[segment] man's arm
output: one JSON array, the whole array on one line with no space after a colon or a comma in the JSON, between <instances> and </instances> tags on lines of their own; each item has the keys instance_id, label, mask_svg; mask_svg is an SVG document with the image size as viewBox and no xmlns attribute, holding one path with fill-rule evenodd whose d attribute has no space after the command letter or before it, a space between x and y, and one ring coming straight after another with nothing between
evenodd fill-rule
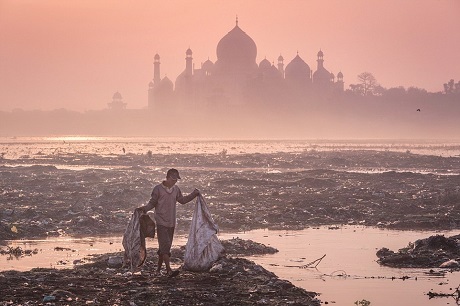
<instances>
[{"instance_id":1,"label":"man's arm","mask_svg":"<svg viewBox=\"0 0 460 306\"><path fill-rule=\"evenodd\" d=\"M146 206L139 207L140 210L141 208L144 212L145 213L150 210L154 208L157 204L158 203L159 193L157 189L158 188L154 188L152 192L151 197L149 201Z\"/></svg>"},{"instance_id":2,"label":"man's arm","mask_svg":"<svg viewBox=\"0 0 460 306\"><path fill-rule=\"evenodd\" d=\"M179 188L179 193L177 198L177 202L182 203L180 204L185 204L191 201L200 194L200 191L197 189L196 188L193 192L186 196L183 196Z\"/></svg>"}]
</instances>

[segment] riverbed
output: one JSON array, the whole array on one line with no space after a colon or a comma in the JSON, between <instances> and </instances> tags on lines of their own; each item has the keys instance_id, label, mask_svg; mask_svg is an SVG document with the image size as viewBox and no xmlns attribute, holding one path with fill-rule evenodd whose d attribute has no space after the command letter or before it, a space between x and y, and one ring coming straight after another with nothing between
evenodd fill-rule
<instances>
[{"instance_id":1,"label":"riverbed","mask_svg":"<svg viewBox=\"0 0 460 306\"><path fill-rule=\"evenodd\" d=\"M383 247L396 251L411 242L437 234L454 235L460 232L460 140L407 141L403 140L251 140L175 139L71 136L67 137L28 137L0 138L0 240L8 240L9 246L38 251L36 255L19 258L0 256L0 270L14 269L24 271L37 267L50 268L70 268L90 254L102 254L121 251L121 237L133 209L147 203L153 186L162 180L167 169L174 166L181 171L180 189L186 193L198 187L207 200L211 211L221 230L220 239L240 238L253 240L277 248L279 253L249 258L279 276L306 290L318 292L322 301L338 305L354 305L355 301L368 300L374 305L444 305L456 303L452 299L442 298L429 300L426 293L430 291L449 293L460 285L459 272L446 274L428 273L430 269L398 269L379 266L375 252ZM174 244L185 245L186 236L180 233L189 228L193 205L183 205L178 210L178 234ZM301 268L326 255L316 267ZM156 247L156 241L147 241L148 247Z\"/></svg>"},{"instance_id":2,"label":"riverbed","mask_svg":"<svg viewBox=\"0 0 460 306\"><path fill-rule=\"evenodd\" d=\"M279 252L271 255L253 256L248 258L279 276L292 282L296 286L320 293L320 301L338 305L353 305L356 301L367 300L373 305L428 305L433 306L455 304L453 298L439 298L430 300L426 294L430 291L449 293L460 284L460 272L442 274L429 273L430 269L399 269L380 266L377 262L376 251L382 247L397 251L418 239L422 239L435 234L450 236L459 234L460 230L436 232L426 231L401 231L360 226L343 226L337 227L324 226L300 230L258 230L231 233L223 232L219 234L219 239L224 240L236 237L248 239L277 248ZM100 254L122 251L121 236L110 237L55 238L40 240L7 241L9 246L27 249L39 249L37 254L16 259L4 256L0 257L0 270L13 269L23 271L36 267L51 268L71 268L74 263L78 263L90 254ZM176 237L174 244L180 246L186 243L186 235ZM146 246L157 248L157 241L149 239ZM310 263L325 256L319 263L306 267Z\"/></svg>"}]
</instances>

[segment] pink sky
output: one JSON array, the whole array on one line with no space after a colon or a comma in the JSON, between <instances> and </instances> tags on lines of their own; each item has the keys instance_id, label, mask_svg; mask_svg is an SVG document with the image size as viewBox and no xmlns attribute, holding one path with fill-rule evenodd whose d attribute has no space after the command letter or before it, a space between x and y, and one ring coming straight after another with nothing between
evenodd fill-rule
<instances>
[{"instance_id":1,"label":"pink sky","mask_svg":"<svg viewBox=\"0 0 460 306\"><path fill-rule=\"evenodd\" d=\"M48 110L62 108L80 111L106 108L115 92L119 91L130 109L147 107L147 85L153 77L153 56L158 52L161 57L161 77L167 76L173 81L185 67L185 50L191 47L196 69L207 59L216 61L216 46L220 39L235 26L235 16L239 17L239 26L256 42L258 49L257 63L265 58L274 63L281 53L287 64L298 53L316 71L316 53L321 49L324 53L325 67L335 74L342 70L346 88L357 81L356 76L363 71L372 72L382 87L415 86L434 92L440 91L449 79L460 80L460 63L458 56L460 49L460 6L459 0L259 0L186 0L148 1L86 0L72 1L0 0L0 111L9 111L15 108Z\"/></svg>"}]
</instances>

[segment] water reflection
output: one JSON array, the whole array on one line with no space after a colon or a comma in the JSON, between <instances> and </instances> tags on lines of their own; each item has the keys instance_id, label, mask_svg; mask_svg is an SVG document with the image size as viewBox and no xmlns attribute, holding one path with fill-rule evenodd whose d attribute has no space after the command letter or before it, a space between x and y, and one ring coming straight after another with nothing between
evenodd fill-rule
<instances>
[{"instance_id":1,"label":"water reflection","mask_svg":"<svg viewBox=\"0 0 460 306\"><path fill-rule=\"evenodd\" d=\"M59 154L94 154L104 156L109 156L131 154L146 154L149 150L157 154L169 154L173 153L190 154L220 154L224 148L227 155L234 155L259 153L263 154L288 152L292 153L351 150L369 150L399 152L409 152L415 154L441 156L460 156L460 140L337 140L320 140L316 139L306 140L251 140L192 138L113 137L71 136L69 137L0 137L0 152L5 152L5 158L16 159L24 155L40 157Z\"/></svg>"},{"instance_id":2,"label":"water reflection","mask_svg":"<svg viewBox=\"0 0 460 306\"><path fill-rule=\"evenodd\" d=\"M460 273L428 273L430 269L398 269L383 267L377 263L376 251L383 246L395 251L406 246L410 242L436 234L448 236L460 234L460 230L440 232L400 231L354 226L347 226L332 230L327 227L311 228L299 231L281 231L259 230L236 233L220 233L219 239L230 239L234 237L253 240L276 248L280 251L274 255L256 256L249 258L282 278L308 290L321 293L320 300L337 305L354 305L355 301L368 300L372 306L387 305L445 305L450 302L455 305L455 300L447 298L428 299L427 293L431 291L449 293L460 284ZM90 254L97 254L122 251L121 237L89 237L78 239L59 239L12 241L7 244L11 247L19 246L24 249L39 249L38 254L23 257L19 260L7 260L4 256L0 256L0 270L14 269L23 271L35 267L49 267L64 268L71 267L74 261L79 260ZM305 268L305 265L326 255L315 268ZM176 238L174 245L183 245L187 242L185 235ZM150 239L146 242L148 247L156 247L158 242ZM63 249L56 251L57 246Z\"/></svg>"},{"instance_id":3,"label":"water reflection","mask_svg":"<svg viewBox=\"0 0 460 306\"><path fill-rule=\"evenodd\" d=\"M346 227L338 230L330 230L326 228L314 229L307 229L302 231L273 233L265 231L240 236L240 238L255 239L259 242L270 245L280 250L279 253L258 258L250 258L276 274L280 277L288 280L300 287L321 293L320 299L324 302L334 302L338 305L354 305L354 301L363 300L371 301L372 305L446 305L446 299L428 300L426 293L431 290L449 292L450 288L457 287L460 282L460 272L452 273L446 276L440 275L427 274L429 269L398 269L383 267L376 263L376 251L382 247L387 247L395 251L406 246L410 242L433 235L433 232L406 231L398 231L359 227ZM327 255L316 268L301 269L302 266L324 255ZM448 236L457 235L458 231L436 233Z\"/></svg>"}]
</instances>

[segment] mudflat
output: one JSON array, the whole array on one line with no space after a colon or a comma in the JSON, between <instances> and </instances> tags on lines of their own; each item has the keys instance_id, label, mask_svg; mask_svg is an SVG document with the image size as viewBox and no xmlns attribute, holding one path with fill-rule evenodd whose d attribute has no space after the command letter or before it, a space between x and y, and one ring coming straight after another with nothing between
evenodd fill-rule
<instances>
[{"instance_id":1,"label":"mudflat","mask_svg":"<svg viewBox=\"0 0 460 306\"><path fill-rule=\"evenodd\" d=\"M2 192L0 207L0 240L66 235L122 235L133 209L147 203L153 186L162 180L167 169L173 167L180 169L183 179L178 183L184 194L198 187L206 199L215 220L222 230L246 230L258 228L295 229L321 225L357 224L402 229L458 229L460 225L460 160L458 156L448 157L370 150L346 150L322 152L312 150L307 152L227 155L224 151L220 154L125 154L121 155L69 154L26 156L12 160L0 159L0 185ZM107 254L93 259L91 263L64 270L37 269L26 272L5 271L0 274L0 287L4 306L26 303L33 305L52 303L75 305L92 304L131 305L242 305L247 304L292 305L316 305L315 294L296 287L244 258L245 253L229 252L216 263L213 272L195 273L183 271L175 278L153 275L155 258L154 250L150 250L151 255L143 270L133 274L125 268L107 266L108 257L121 254ZM183 205L178 208L178 230L187 233L194 205ZM258 249L252 245L248 249Z\"/></svg>"},{"instance_id":2,"label":"mudflat","mask_svg":"<svg viewBox=\"0 0 460 306\"><path fill-rule=\"evenodd\" d=\"M13 159L0 159L1 217L0 239L38 238L43 236L122 234L133 209L146 204L154 185L163 180L167 169L171 167L179 168L184 178L178 184L185 195L196 187L201 190L219 227L224 230L243 230L259 228L295 229L328 224L358 224L400 229L452 229L460 227L460 157L443 157L393 152L362 150L346 150L342 151L266 154L241 154L237 155L215 154L183 154L165 155L143 154L109 155L82 154L46 155ZM178 208L178 230L188 231L194 205L183 205Z\"/></svg>"}]
</instances>

